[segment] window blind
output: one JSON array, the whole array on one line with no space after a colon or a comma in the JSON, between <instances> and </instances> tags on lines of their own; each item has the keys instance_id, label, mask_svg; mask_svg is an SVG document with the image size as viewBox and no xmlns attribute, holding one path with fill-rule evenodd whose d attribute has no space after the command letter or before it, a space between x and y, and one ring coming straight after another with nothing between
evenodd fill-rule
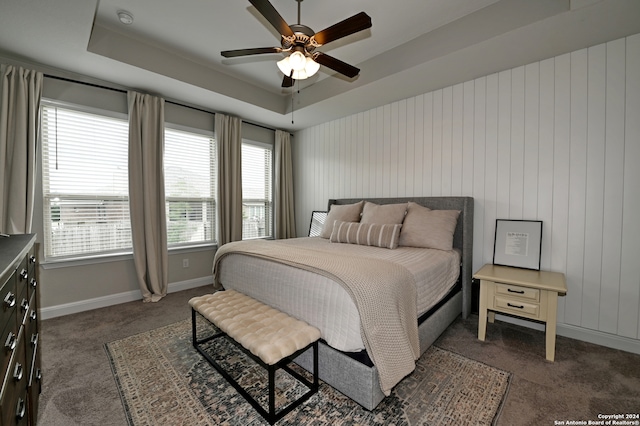
<instances>
[{"instance_id":1,"label":"window blind","mask_svg":"<svg viewBox=\"0 0 640 426\"><path fill-rule=\"evenodd\" d=\"M43 175L43 191L45 258L74 257L126 251L131 251L131 234L129 214L127 165L128 125L126 118L119 118L43 103L41 119Z\"/></svg>"},{"instance_id":2,"label":"window blind","mask_svg":"<svg viewBox=\"0 0 640 426\"><path fill-rule=\"evenodd\" d=\"M272 166L272 147L245 142L242 145L242 179L243 201L243 239L272 237L273 233Z\"/></svg>"},{"instance_id":3,"label":"window blind","mask_svg":"<svg viewBox=\"0 0 640 426\"><path fill-rule=\"evenodd\" d=\"M167 220L167 233L168 245L172 246L215 241L215 235L216 151L214 141L211 136L179 130L165 128L165 148L164 155L165 189Z\"/></svg>"}]
</instances>

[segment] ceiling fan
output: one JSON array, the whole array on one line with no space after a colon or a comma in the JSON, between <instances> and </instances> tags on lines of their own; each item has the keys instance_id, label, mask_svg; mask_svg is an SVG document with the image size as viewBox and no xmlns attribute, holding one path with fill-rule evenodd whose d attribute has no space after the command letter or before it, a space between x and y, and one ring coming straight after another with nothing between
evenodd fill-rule
<instances>
[{"instance_id":1,"label":"ceiling fan","mask_svg":"<svg viewBox=\"0 0 640 426\"><path fill-rule=\"evenodd\" d=\"M350 78L357 76L360 70L355 67L322 52L316 51L316 48L336 40L372 27L371 19L366 13L361 12L321 31L316 33L307 26L300 24L300 3L304 0L298 0L298 24L288 25L268 0L248 0L281 35L281 47L268 47L222 51L221 55L227 58L260 54L281 53L290 53L284 59L278 62L278 66L284 74L282 87L292 87L295 80L305 79L315 74L322 65Z\"/></svg>"}]
</instances>

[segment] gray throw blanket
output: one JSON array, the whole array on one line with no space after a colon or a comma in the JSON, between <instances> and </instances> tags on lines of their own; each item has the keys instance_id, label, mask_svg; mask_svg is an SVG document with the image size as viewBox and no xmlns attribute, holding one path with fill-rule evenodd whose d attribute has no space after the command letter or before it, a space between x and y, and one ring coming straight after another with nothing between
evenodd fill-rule
<instances>
[{"instance_id":1,"label":"gray throw blanket","mask_svg":"<svg viewBox=\"0 0 640 426\"><path fill-rule=\"evenodd\" d=\"M221 288L217 272L221 260L228 254L235 253L253 256L286 264L325 276L339 283L351 296L360 314L362 338L368 353L379 372L381 390L388 396L392 388L415 369L415 361L420 355L416 307L416 290L414 278L406 268L395 263L358 257L348 257L341 255L321 254L317 251L294 247L274 241L254 240L228 243L218 249L215 256L213 270L215 288Z\"/></svg>"}]
</instances>

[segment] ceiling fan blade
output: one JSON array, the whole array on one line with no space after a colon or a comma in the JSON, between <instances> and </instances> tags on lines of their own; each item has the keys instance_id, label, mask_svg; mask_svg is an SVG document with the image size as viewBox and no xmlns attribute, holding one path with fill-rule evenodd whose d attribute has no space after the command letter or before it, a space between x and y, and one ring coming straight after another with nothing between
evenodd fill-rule
<instances>
[{"instance_id":1,"label":"ceiling fan blade","mask_svg":"<svg viewBox=\"0 0 640 426\"><path fill-rule=\"evenodd\" d=\"M290 27L268 0L249 0L252 5L258 10L281 35L289 36L293 36L294 34Z\"/></svg>"},{"instance_id":2,"label":"ceiling fan blade","mask_svg":"<svg viewBox=\"0 0 640 426\"><path fill-rule=\"evenodd\" d=\"M284 88L288 88L293 86L295 82L295 80L290 76L285 75L283 79L282 86ZM293 75L293 71L292 74L290 75Z\"/></svg>"},{"instance_id":3,"label":"ceiling fan blade","mask_svg":"<svg viewBox=\"0 0 640 426\"><path fill-rule=\"evenodd\" d=\"M372 27L371 19L365 12L361 12L340 22L317 33L312 37L319 45L323 45L333 41L358 32Z\"/></svg>"},{"instance_id":4,"label":"ceiling fan blade","mask_svg":"<svg viewBox=\"0 0 640 426\"><path fill-rule=\"evenodd\" d=\"M267 47L265 48L259 48L243 49L223 51L221 53L222 56L227 58L243 56L262 54L277 53L281 53L282 49L278 47Z\"/></svg>"},{"instance_id":5,"label":"ceiling fan blade","mask_svg":"<svg viewBox=\"0 0 640 426\"><path fill-rule=\"evenodd\" d=\"M318 63L325 66L346 76L351 78L355 77L360 73L360 69L346 63L333 57L326 54L320 52L316 52L313 56L313 59Z\"/></svg>"}]
</instances>

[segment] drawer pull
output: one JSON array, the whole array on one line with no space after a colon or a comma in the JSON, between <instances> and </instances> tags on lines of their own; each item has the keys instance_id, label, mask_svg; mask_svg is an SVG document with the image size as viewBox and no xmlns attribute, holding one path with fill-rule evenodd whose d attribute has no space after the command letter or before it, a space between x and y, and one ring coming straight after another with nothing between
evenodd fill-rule
<instances>
[{"instance_id":1,"label":"drawer pull","mask_svg":"<svg viewBox=\"0 0 640 426\"><path fill-rule=\"evenodd\" d=\"M9 292L4 299L4 302L7 308L11 308L15 306L16 302L16 297L13 293Z\"/></svg>"},{"instance_id":2,"label":"drawer pull","mask_svg":"<svg viewBox=\"0 0 640 426\"><path fill-rule=\"evenodd\" d=\"M39 367L36 371L36 376L35 374L36 379L38 382L42 380L42 372L40 368Z\"/></svg>"},{"instance_id":3,"label":"drawer pull","mask_svg":"<svg viewBox=\"0 0 640 426\"><path fill-rule=\"evenodd\" d=\"M9 350L7 351L12 351L16 348L17 344L16 334L9 332L5 344L5 348Z\"/></svg>"},{"instance_id":4,"label":"drawer pull","mask_svg":"<svg viewBox=\"0 0 640 426\"><path fill-rule=\"evenodd\" d=\"M13 376L16 381L19 382L23 377L23 368L22 364L18 363L17 363L15 367Z\"/></svg>"},{"instance_id":5,"label":"drawer pull","mask_svg":"<svg viewBox=\"0 0 640 426\"><path fill-rule=\"evenodd\" d=\"M30 318L33 322L34 321L37 319L37 314L36 310L32 310L30 314Z\"/></svg>"},{"instance_id":6,"label":"drawer pull","mask_svg":"<svg viewBox=\"0 0 640 426\"><path fill-rule=\"evenodd\" d=\"M38 333L34 333L31 338L31 344L34 346L36 346L38 339L39 336Z\"/></svg>"},{"instance_id":7,"label":"drawer pull","mask_svg":"<svg viewBox=\"0 0 640 426\"><path fill-rule=\"evenodd\" d=\"M37 286L37 282L35 278L32 278L30 281L30 286L35 289Z\"/></svg>"},{"instance_id":8,"label":"drawer pull","mask_svg":"<svg viewBox=\"0 0 640 426\"><path fill-rule=\"evenodd\" d=\"M19 397L18 402L16 408L16 418L18 421L21 420L25 417L26 411L26 403L24 399L20 398Z\"/></svg>"},{"instance_id":9,"label":"drawer pull","mask_svg":"<svg viewBox=\"0 0 640 426\"><path fill-rule=\"evenodd\" d=\"M28 277L28 273L26 269L22 269L20 273L19 274L21 279L26 280Z\"/></svg>"},{"instance_id":10,"label":"drawer pull","mask_svg":"<svg viewBox=\"0 0 640 426\"><path fill-rule=\"evenodd\" d=\"M521 309L524 309L524 306L522 305L516 305L509 303L507 303L508 308L509 307Z\"/></svg>"},{"instance_id":11,"label":"drawer pull","mask_svg":"<svg viewBox=\"0 0 640 426\"><path fill-rule=\"evenodd\" d=\"M510 288L508 288L507 291L511 293L523 294L526 292L523 290L514 290Z\"/></svg>"},{"instance_id":12,"label":"drawer pull","mask_svg":"<svg viewBox=\"0 0 640 426\"><path fill-rule=\"evenodd\" d=\"M25 312L27 312L29 309L29 301L27 299L23 299L22 303L21 304L21 309Z\"/></svg>"},{"instance_id":13,"label":"drawer pull","mask_svg":"<svg viewBox=\"0 0 640 426\"><path fill-rule=\"evenodd\" d=\"M33 264L37 263L36 262L36 257L34 255L30 255L29 258L29 262Z\"/></svg>"}]
</instances>

